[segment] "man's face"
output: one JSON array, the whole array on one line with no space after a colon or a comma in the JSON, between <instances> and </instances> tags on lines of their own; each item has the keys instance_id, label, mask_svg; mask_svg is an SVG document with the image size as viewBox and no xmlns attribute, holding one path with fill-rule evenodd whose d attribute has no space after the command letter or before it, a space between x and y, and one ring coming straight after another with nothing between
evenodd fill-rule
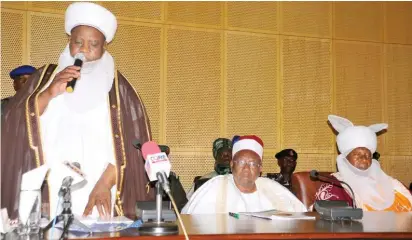
<instances>
[{"instance_id":1,"label":"man's face","mask_svg":"<svg viewBox=\"0 0 412 240\"><path fill-rule=\"evenodd\" d=\"M356 148L349 153L346 158L353 166L361 170L365 170L369 168L372 162L372 155L369 149L368 149L364 147L358 147L360 148Z\"/></svg>"},{"instance_id":2,"label":"man's face","mask_svg":"<svg viewBox=\"0 0 412 240\"><path fill-rule=\"evenodd\" d=\"M217 164L229 164L232 159L232 153L231 149L226 148L222 148L224 149L219 150L217 156L217 158L215 162Z\"/></svg>"},{"instance_id":3,"label":"man's face","mask_svg":"<svg viewBox=\"0 0 412 240\"><path fill-rule=\"evenodd\" d=\"M248 150L243 150L236 153L231 162L232 173L235 181L238 185L240 185L244 188L249 188L254 186L256 180L259 176L261 171L262 166L262 162L258 154L252 151Z\"/></svg>"},{"instance_id":4,"label":"man's face","mask_svg":"<svg viewBox=\"0 0 412 240\"><path fill-rule=\"evenodd\" d=\"M294 172L296 165L296 160L293 158L289 156L284 156L286 157L280 157L282 158L278 159L278 165L281 169L281 172L285 173L289 173L290 174Z\"/></svg>"},{"instance_id":5,"label":"man's face","mask_svg":"<svg viewBox=\"0 0 412 240\"><path fill-rule=\"evenodd\" d=\"M232 158L232 153L231 149L225 148L223 148L218 151L217 156L215 162L214 168L216 172L220 175L224 175L225 174L230 173L230 162Z\"/></svg>"},{"instance_id":6,"label":"man's face","mask_svg":"<svg viewBox=\"0 0 412 240\"><path fill-rule=\"evenodd\" d=\"M103 34L95 28L87 26L78 26L73 28L71 32L70 41L69 48L70 46L70 53L72 57L81 52L85 55L87 61L93 61L97 60L101 58L104 52L105 38Z\"/></svg>"},{"instance_id":7,"label":"man's face","mask_svg":"<svg viewBox=\"0 0 412 240\"><path fill-rule=\"evenodd\" d=\"M22 75L18 77L17 78L17 79L13 81L13 86L16 92L17 92L22 88L29 78L31 76L28 74L24 75Z\"/></svg>"}]
</instances>

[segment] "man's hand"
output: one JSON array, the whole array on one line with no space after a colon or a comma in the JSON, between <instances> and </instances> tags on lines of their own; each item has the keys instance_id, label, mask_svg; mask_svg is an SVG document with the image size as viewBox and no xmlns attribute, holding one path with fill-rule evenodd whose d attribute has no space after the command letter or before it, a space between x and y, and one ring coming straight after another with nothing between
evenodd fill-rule
<instances>
[{"instance_id":1,"label":"man's hand","mask_svg":"<svg viewBox=\"0 0 412 240\"><path fill-rule=\"evenodd\" d=\"M57 74L50 85L46 90L50 96L52 98L53 98L65 92L66 87L68 82L72 81L75 78L80 78L80 69L82 69L78 66L69 66Z\"/></svg>"},{"instance_id":2,"label":"man's hand","mask_svg":"<svg viewBox=\"0 0 412 240\"><path fill-rule=\"evenodd\" d=\"M39 110L41 116L48 105L51 99L63 93L65 90L68 82L72 81L75 78L79 78L80 76L80 67L76 66L69 66L57 74L56 75L53 80L49 87L39 95L38 102Z\"/></svg>"},{"instance_id":3,"label":"man's hand","mask_svg":"<svg viewBox=\"0 0 412 240\"><path fill-rule=\"evenodd\" d=\"M99 213L100 217L109 216L111 215L111 190L110 192L111 187L108 186L101 181L99 180L96 184L94 188L89 196L89 200L85 208L83 215L86 216L91 214L93 210L93 207L96 206Z\"/></svg>"},{"instance_id":4,"label":"man's hand","mask_svg":"<svg viewBox=\"0 0 412 240\"><path fill-rule=\"evenodd\" d=\"M85 208L83 215L86 216L91 214L94 206L96 206L100 216L111 216L111 189L116 183L116 167L109 163L106 169L96 184L89 196L89 200Z\"/></svg>"}]
</instances>

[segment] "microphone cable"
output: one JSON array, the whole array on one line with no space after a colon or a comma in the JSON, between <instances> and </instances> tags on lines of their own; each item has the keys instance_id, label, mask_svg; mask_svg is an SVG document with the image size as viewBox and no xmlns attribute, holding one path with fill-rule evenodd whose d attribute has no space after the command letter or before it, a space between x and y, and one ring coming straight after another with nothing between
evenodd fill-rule
<instances>
[{"instance_id":1,"label":"microphone cable","mask_svg":"<svg viewBox=\"0 0 412 240\"><path fill-rule=\"evenodd\" d=\"M181 216L179 212L173 197L170 192L170 191L171 190L167 191L166 192L169 197L171 201L175 212L178 218L180 224L182 228L186 240L189 240L188 233L187 235L186 229L181 218Z\"/></svg>"}]
</instances>

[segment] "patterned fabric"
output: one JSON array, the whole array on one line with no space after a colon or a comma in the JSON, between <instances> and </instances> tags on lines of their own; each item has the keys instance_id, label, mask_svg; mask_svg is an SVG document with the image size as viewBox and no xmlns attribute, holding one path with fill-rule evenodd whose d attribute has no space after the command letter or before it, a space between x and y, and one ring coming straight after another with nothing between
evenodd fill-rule
<instances>
[{"instance_id":1,"label":"patterned fabric","mask_svg":"<svg viewBox=\"0 0 412 240\"><path fill-rule=\"evenodd\" d=\"M338 200L345 201L351 206L353 206L352 202L352 198L345 190L340 183L332 184L326 183L321 185L317 192L315 196L316 200L324 200L333 201ZM392 205L382 211L406 212L412 211L412 204L406 196L394 189L395 193L395 199ZM378 211L374 209L366 204L357 207L361 207L365 211ZM333 175L330 176L337 180Z\"/></svg>"},{"instance_id":2,"label":"patterned fabric","mask_svg":"<svg viewBox=\"0 0 412 240\"><path fill-rule=\"evenodd\" d=\"M400 193L396 191L395 192L395 198L394 202L390 207L385 209L384 211L404 212L408 212L412 211L412 208L411 203L405 196ZM378 211L365 204L364 207L369 211Z\"/></svg>"}]
</instances>

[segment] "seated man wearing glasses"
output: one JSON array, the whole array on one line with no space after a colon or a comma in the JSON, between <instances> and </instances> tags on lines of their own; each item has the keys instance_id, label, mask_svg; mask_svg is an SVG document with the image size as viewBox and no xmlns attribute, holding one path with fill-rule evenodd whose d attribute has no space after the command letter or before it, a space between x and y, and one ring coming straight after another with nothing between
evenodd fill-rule
<instances>
[{"instance_id":1,"label":"seated man wearing glasses","mask_svg":"<svg viewBox=\"0 0 412 240\"><path fill-rule=\"evenodd\" d=\"M259 137L253 135L251 136L243 136L233 145L232 154L233 161L231 163L232 174L217 176L207 182L193 194L191 198L182 211L183 214L206 214L236 212L253 212L270 210L274 209L283 211L294 212L303 212L307 211L304 205L288 190L278 183L266 178L259 177L262 169L263 143Z\"/></svg>"}]
</instances>

